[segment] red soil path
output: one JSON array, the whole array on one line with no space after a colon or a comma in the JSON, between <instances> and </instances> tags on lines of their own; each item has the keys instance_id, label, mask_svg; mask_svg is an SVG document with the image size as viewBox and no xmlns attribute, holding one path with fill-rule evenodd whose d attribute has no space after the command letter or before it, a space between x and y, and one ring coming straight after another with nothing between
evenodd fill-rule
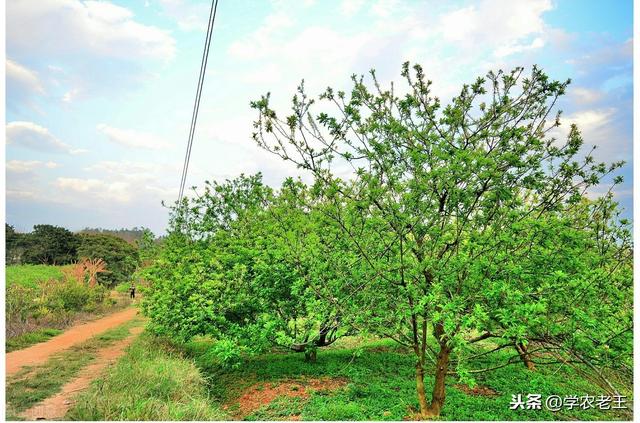
<instances>
[{"instance_id":1,"label":"red soil path","mask_svg":"<svg viewBox=\"0 0 640 423\"><path fill-rule=\"evenodd\" d=\"M138 312L138 308L131 307L124 310L93 321L75 326L61 334L52 338L46 342L40 343L24 349L5 354L6 370L6 375L10 376L16 373L24 366L31 366L44 363L52 355L69 348L74 345L84 341L107 330L120 325L134 318Z\"/></svg>"},{"instance_id":2,"label":"red soil path","mask_svg":"<svg viewBox=\"0 0 640 423\"><path fill-rule=\"evenodd\" d=\"M99 352L94 362L85 367L76 377L61 388L60 392L48 398L22 413L21 416L27 420L59 420L63 419L67 412L74 403L74 397L79 392L87 389L92 381L100 376L106 367L115 363L125 352L126 348L143 329L142 327L135 327L130 330L130 336L103 349Z\"/></svg>"}]
</instances>

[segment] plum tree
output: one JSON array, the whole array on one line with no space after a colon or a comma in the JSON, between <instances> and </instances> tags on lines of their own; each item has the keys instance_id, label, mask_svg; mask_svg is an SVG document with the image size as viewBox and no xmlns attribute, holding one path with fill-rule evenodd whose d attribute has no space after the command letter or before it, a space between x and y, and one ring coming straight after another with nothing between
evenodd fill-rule
<instances>
[{"instance_id":1,"label":"plum tree","mask_svg":"<svg viewBox=\"0 0 640 423\"><path fill-rule=\"evenodd\" d=\"M470 375L465 357L470 345L493 336L497 320L502 327L499 336L523 346L525 328L535 324L545 312L545 299L555 298L545 290L535 297L523 295L521 278L504 277L503 267L513 257L527 254L528 240L520 235L526 222L544 222L579 205L586 191L623 163L596 163L591 152L582 153L583 140L577 127L572 125L560 138L560 111L552 116L557 99L564 94L570 81L556 82L535 66L527 76L523 68L489 74L466 86L445 108L433 93L421 67L404 65L401 73L406 82L405 93L398 94L394 85L384 90L372 70L370 85L361 77L354 76L350 94L328 88L317 100L309 98L302 83L293 99L292 113L283 117L271 108L269 93L251 104L258 113L253 137L259 146L313 174L329 215L368 268L362 280L367 282L347 295L363 324L412 348L416 356L416 387L422 417L438 416L445 402L445 382L454 354L457 374ZM429 402L423 385L427 360L433 361L435 381ZM335 175L337 169L352 168L352 175L345 181ZM562 278L546 278L553 288L566 283ZM571 244L557 243L558 255ZM570 313L562 316L572 320L575 316ZM508 313L518 317L500 318Z\"/></svg>"}]
</instances>

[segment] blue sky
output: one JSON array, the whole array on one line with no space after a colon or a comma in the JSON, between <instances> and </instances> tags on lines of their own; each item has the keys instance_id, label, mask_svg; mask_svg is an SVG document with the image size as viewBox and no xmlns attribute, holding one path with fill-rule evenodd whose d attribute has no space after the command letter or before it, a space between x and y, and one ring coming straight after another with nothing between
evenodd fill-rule
<instances>
[{"instance_id":1,"label":"blue sky","mask_svg":"<svg viewBox=\"0 0 640 423\"><path fill-rule=\"evenodd\" d=\"M521 2L498 0L444 2L436 1L349 0L255 1L220 0L188 181L189 186L261 171L267 182L277 187L284 177L299 174L295 168L260 150L250 139L254 116L248 102L269 91L277 107L285 108L302 77L310 93L318 93L327 86L348 87L349 76L376 68L382 81L399 80L400 65L406 60L421 63L443 101L452 97L461 85L493 69L539 64L555 79L573 78L570 90L560 105L566 121L580 125L587 145L598 145L597 159L629 161L621 172L627 181L615 192L628 217L632 212L632 1L536 0ZM106 228L144 226L162 234L168 219L160 201L173 202L177 195L183 157L210 3L193 0L86 1L74 0L14 0L7 2L6 69L7 87L6 220L25 232L35 224L50 223L76 230L86 226Z\"/></svg>"}]
</instances>

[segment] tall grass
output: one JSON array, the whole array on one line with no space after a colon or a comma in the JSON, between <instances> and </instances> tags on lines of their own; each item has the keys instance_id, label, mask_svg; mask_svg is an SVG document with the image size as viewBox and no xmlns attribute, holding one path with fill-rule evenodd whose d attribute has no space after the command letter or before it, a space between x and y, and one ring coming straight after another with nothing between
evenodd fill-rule
<instances>
[{"instance_id":1,"label":"tall grass","mask_svg":"<svg viewBox=\"0 0 640 423\"><path fill-rule=\"evenodd\" d=\"M167 421L188 420L223 420L227 416L211 402L207 392L205 381L194 364L166 344L151 335L143 333L129 348L127 353L105 376L94 382L89 390L79 395L75 405L65 417L72 420L161 420Z\"/></svg>"}]
</instances>

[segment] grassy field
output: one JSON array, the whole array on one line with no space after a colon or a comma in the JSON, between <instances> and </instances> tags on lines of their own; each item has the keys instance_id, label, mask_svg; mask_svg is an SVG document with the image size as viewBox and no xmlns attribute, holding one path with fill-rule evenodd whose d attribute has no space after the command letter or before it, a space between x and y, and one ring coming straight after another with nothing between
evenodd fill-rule
<instances>
[{"instance_id":1,"label":"grassy field","mask_svg":"<svg viewBox=\"0 0 640 423\"><path fill-rule=\"evenodd\" d=\"M67 266L34 265L14 265L10 266L6 266L6 278L7 286L14 284L32 288L37 288L39 282L51 279L61 280L63 276L63 269Z\"/></svg>"},{"instance_id":2,"label":"grassy field","mask_svg":"<svg viewBox=\"0 0 640 423\"><path fill-rule=\"evenodd\" d=\"M181 420L185 419L292 420L401 420L413 417L418 407L415 392L412 353L384 340L364 341L357 338L345 339L335 346L320 352L316 363L306 363L300 353L271 353L248 359L235 370L219 368L209 353L213 342L202 338L179 347L170 345L146 334L138 340L105 380L95 382L90 391L80 396L79 404L67 415L73 420ZM512 394L538 393L544 395L599 395L605 392L564 366L541 367L532 373L519 363L480 376L474 389L457 383L453 376L448 382L447 397L441 420L628 420L631 416L619 410L577 409L553 413L547 410L509 410ZM429 387L434 380L427 377L425 381Z\"/></svg>"}]
</instances>

